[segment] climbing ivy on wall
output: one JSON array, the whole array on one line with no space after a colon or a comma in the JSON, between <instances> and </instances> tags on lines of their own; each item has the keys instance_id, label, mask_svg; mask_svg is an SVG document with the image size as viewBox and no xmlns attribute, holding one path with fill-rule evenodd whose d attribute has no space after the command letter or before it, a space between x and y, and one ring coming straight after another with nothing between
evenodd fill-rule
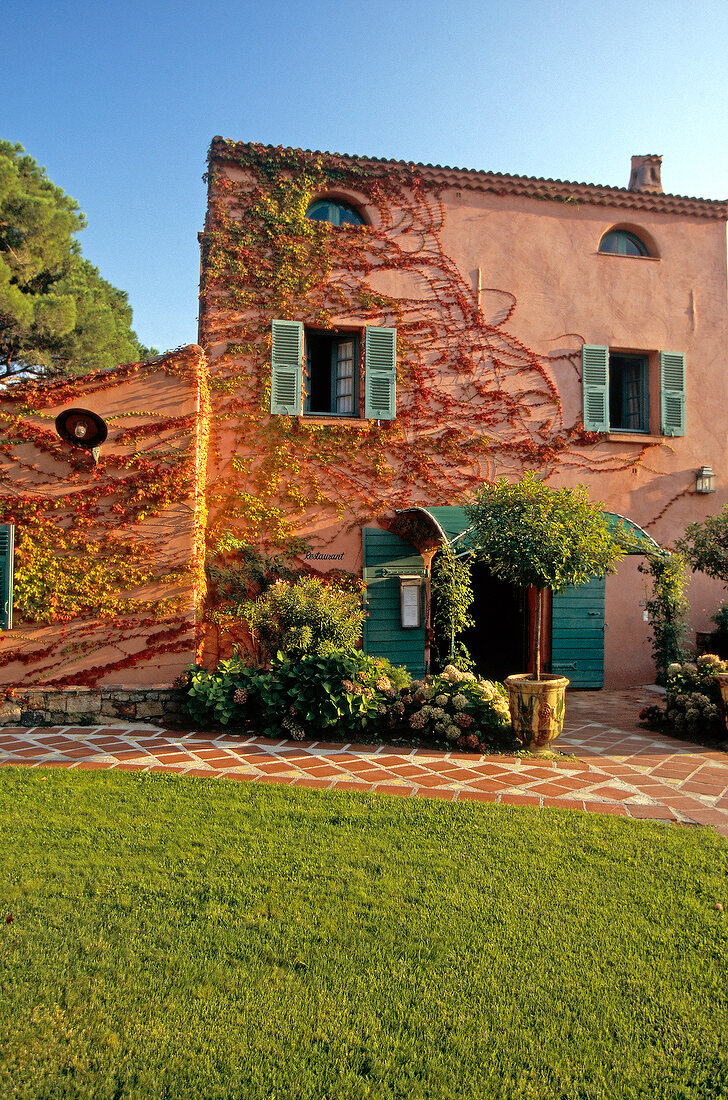
<instances>
[{"instance_id":1,"label":"climbing ivy on wall","mask_svg":"<svg viewBox=\"0 0 728 1100\"><path fill-rule=\"evenodd\" d=\"M17 532L14 589L16 621L52 625L88 619L85 631L96 650L108 643L116 651L107 663L88 667L70 680L76 683L94 683L113 666L131 667L158 653L189 649L191 592L202 589L204 510L198 506L195 526L189 510L204 499L202 480L205 472L196 440L205 436L207 409L203 361L197 349L187 349L151 364L133 364L60 381L35 381L16 385L0 399L0 523L14 523ZM170 408L128 410L110 417L114 440L102 448L96 464L89 452L69 446L56 435L53 411L65 405L98 405L99 394L142 375L159 375L183 379L198 397L199 411L184 416L170 415ZM56 644L10 636L0 655L0 665L43 663L42 682L63 684L66 664L88 650L81 640L85 630L76 625L73 644L61 630ZM158 517L170 515L168 535L173 536L181 522L188 524L193 545L186 563L169 556ZM143 593L147 585L155 585L154 598Z\"/></svg>"},{"instance_id":2,"label":"climbing ivy on wall","mask_svg":"<svg viewBox=\"0 0 728 1100\"><path fill-rule=\"evenodd\" d=\"M16 609L25 620L49 624L73 624L73 642L2 649L0 664L44 662L44 679L62 684L67 656L113 641L124 655L92 666L76 682L95 683L104 673L144 662L152 653L188 649L189 618L177 597L153 604L129 590L152 583L205 592L204 558L221 565L234 544L267 556L296 547L291 567L305 568L303 542L320 526L353 528L416 503L449 504L468 499L483 479L535 468L545 477L558 467L598 472L638 465L647 447L635 447L630 457L599 458L588 450L601 437L565 420L556 380L578 355L548 356L531 349L514 335L518 304L507 288L482 288L501 305L494 315L448 254L444 188L411 166L216 141L211 161L208 214L203 239L200 337L210 357L208 370L195 348L147 364L130 364L77 378L22 384L0 402L0 520L18 526ZM269 416L271 319L299 320L315 328L396 326L398 347L397 414L393 421ZM182 417L170 410L131 410L115 419L117 449L103 448L99 463L60 442L53 429L53 409L88 404L89 396L122 384L142 370L187 380L197 388L198 412ZM188 570L169 569L145 534L148 519L169 514L171 525L187 521L194 496L194 546ZM358 197L372 224L333 226L304 217L311 200L324 194ZM223 629L233 602L215 577L203 617L210 633ZM143 644L132 653L125 650L136 628L144 630Z\"/></svg>"},{"instance_id":3,"label":"climbing ivy on wall","mask_svg":"<svg viewBox=\"0 0 728 1100\"><path fill-rule=\"evenodd\" d=\"M518 304L506 290L490 288L507 306L495 318L487 316L477 293L446 252L446 214L441 185L423 178L413 166L352 160L334 155L215 140L211 152L208 215L203 240L201 339L211 352L210 377L213 405L213 449L219 472L210 494L210 545L232 524L248 541L282 545L324 512L353 528L383 512L420 502L449 504L467 498L484 478L528 468L548 473L558 465L611 470L634 464L642 457L586 461L585 449L600 438L577 423L565 424L555 378L558 363L577 357L539 355L507 330ZM393 421L324 422L306 417L269 416L271 319L279 317L322 329L360 324L397 327L398 348L397 415ZM305 218L307 207L315 197L340 193L360 199L373 224L337 226ZM217 427L234 431L233 458L223 455ZM403 289L396 295L385 290L395 285Z\"/></svg>"}]
</instances>

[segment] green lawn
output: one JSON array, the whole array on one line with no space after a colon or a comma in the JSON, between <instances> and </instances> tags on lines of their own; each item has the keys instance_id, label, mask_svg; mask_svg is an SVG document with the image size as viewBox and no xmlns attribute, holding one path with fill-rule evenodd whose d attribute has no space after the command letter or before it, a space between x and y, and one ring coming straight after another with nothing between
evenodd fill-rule
<instances>
[{"instance_id":1,"label":"green lawn","mask_svg":"<svg viewBox=\"0 0 728 1100\"><path fill-rule=\"evenodd\" d=\"M708 831L561 812L324 792L171 776L1 768L0 1096L49 1100L56 1097L311 1100L375 1098L699 1098L728 1097L727 844Z\"/></svg>"}]
</instances>

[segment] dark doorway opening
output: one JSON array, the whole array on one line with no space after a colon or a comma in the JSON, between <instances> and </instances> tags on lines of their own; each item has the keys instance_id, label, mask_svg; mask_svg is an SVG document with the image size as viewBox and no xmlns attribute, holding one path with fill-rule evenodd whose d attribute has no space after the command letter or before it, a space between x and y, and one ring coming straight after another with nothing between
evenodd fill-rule
<instances>
[{"instance_id":1,"label":"dark doorway opening","mask_svg":"<svg viewBox=\"0 0 728 1100\"><path fill-rule=\"evenodd\" d=\"M528 671L528 610L527 589L509 584L494 577L489 568L482 562L475 561L472 566L474 600L471 612L476 624L462 634L461 639L468 649L475 663L475 671L480 676L501 681L511 674Z\"/></svg>"}]
</instances>

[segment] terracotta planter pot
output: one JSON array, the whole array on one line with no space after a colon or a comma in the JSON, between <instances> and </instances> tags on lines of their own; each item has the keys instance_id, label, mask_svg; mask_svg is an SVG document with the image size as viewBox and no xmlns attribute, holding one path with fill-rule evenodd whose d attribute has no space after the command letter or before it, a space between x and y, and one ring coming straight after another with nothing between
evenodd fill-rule
<instances>
[{"instance_id":1,"label":"terracotta planter pot","mask_svg":"<svg viewBox=\"0 0 728 1100\"><path fill-rule=\"evenodd\" d=\"M724 727L728 732L728 672L715 674L715 679L717 680L720 692L720 709Z\"/></svg>"},{"instance_id":2,"label":"terracotta planter pot","mask_svg":"<svg viewBox=\"0 0 728 1100\"><path fill-rule=\"evenodd\" d=\"M509 693L509 706L513 730L526 749L537 754L548 752L550 744L562 732L565 712L565 691L570 681L564 677L556 675L545 675L538 681L531 679L529 674L511 675L504 681Z\"/></svg>"}]
</instances>

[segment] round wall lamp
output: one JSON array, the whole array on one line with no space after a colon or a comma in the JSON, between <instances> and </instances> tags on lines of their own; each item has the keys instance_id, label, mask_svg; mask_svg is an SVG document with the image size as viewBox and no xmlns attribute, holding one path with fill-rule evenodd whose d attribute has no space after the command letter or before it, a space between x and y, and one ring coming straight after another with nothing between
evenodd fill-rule
<instances>
[{"instance_id":1,"label":"round wall lamp","mask_svg":"<svg viewBox=\"0 0 728 1100\"><path fill-rule=\"evenodd\" d=\"M98 460L98 450L107 437L108 431L105 421L98 415L88 410L73 408L60 413L55 420L55 426L58 436L69 444L92 452L94 459Z\"/></svg>"}]
</instances>

